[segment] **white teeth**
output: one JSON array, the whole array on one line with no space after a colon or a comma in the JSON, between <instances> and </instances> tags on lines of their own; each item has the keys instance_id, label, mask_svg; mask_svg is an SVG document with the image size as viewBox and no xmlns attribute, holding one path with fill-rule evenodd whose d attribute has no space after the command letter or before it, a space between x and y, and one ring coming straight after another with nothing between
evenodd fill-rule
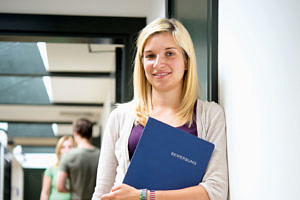
<instances>
[{"instance_id":1,"label":"white teeth","mask_svg":"<svg viewBox=\"0 0 300 200\"><path fill-rule=\"evenodd\" d=\"M169 74L167 73L162 73L158 74L153 74L156 76L163 76Z\"/></svg>"}]
</instances>

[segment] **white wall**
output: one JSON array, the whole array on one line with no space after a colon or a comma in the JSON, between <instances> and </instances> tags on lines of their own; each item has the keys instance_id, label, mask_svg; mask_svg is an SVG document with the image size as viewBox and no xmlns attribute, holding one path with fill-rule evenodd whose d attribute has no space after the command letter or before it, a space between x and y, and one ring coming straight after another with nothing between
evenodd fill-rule
<instances>
[{"instance_id":1,"label":"white wall","mask_svg":"<svg viewBox=\"0 0 300 200\"><path fill-rule=\"evenodd\" d=\"M45 14L52 14L75 15L114 16L121 16L142 17L146 16L147 7L144 5L147 4L147 0L90 0L86 1L78 0L28 0L24 1L16 0L0 0L0 12L17 13Z\"/></svg>"},{"instance_id":2,"label":"white wall","mask_svg":"<svg viewBox=\"0 0 300 200\"><path fill-rule=\"evenodd\" d=\"M148 22L158 17L165 17L165 0L101 0L90 0L86 1L78 0L28 0L24 1L16 0L0 0L0 13L10 13L45 14L77 15L100 16L116 16L139 17L147 17Z\"/></svg>"},{"instance_id":3,"label":"white wall","mask_svg":"<svg viewBox=\"0 0 300 200\"><path fill-rule=\"evenodd\" d=\"M159 17L166 17L166 11L165 0L148 0L148 4L149 6L147 10L147 23L149 23L155 19Z\"/></svg>"},{"instance_id":4,"label":"white wall","mask_svg":"<svg viewBox=\"0 0 300 200\"><path fill-rule=\"evenodd\" d=\"M279 1L269 0L253 0L249 1L229 0L221 0L219 4L219 89L220 102L224 107L227 119L228 153L229 164L231 200L280 200L285 199L298 200L300 196L299 186L300 182L300 130L299 126L300 116L300 61L299 57L300 47L300 11L300 1L294 0Z\"/></svg>"}]
</instances>

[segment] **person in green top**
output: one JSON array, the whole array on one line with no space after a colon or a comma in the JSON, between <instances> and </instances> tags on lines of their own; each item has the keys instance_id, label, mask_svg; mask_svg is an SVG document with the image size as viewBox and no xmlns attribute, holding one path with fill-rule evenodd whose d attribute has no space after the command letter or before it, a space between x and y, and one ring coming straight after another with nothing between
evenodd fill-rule
<instances>
[{"instance_id":1,"label":"person in green top","mask_svg":"<svg viewBox=\"0 0 300 200\"><path fill-rule=\"evenodd\" d=\"M56 164L46 169L44 173L43 180L42 189L40 197L40 200L70 200L71 196L70 193L62 193L57 191L56 187L58 171L59 171L58 167L60 163L61 156L68 152L74 148L75 144L73 137L69 136L62 136L57 143L56 148L56 155L57 159Z\"/></svg>"}]
</instances>

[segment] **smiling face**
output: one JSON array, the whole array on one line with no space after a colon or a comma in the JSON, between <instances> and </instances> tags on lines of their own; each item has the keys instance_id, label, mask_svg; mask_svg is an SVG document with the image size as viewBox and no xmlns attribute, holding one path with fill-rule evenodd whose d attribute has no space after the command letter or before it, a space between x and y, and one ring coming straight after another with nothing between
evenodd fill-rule
<instances>
[{"instance_id":1,"label":"smiling face","mask_svg":"<svg viewBox=\"0 0 300 200\"><path fill-rule=\"evenodd\" d=\"M64 141L61 147L60 151L60 155L63 155L68 152L74 148L74 145L73 140L69 139L68 139Z\"/></svg>"},{"instance_id":2,"label":"smiling face","mask_svg":"<svg viewBox=\"0 0 300 200\"><path fill-rule=\"evenodd\" d=\"M159 91L165 91L176 90L181 91L182 87L183 79L184 74L186 69L184 57L180 46L178 46L170 32L162 32L153 35L147 39L144 49L143 54L143 64L146 78L152 86L152 89Z\"/></svg>"}]
</instances>

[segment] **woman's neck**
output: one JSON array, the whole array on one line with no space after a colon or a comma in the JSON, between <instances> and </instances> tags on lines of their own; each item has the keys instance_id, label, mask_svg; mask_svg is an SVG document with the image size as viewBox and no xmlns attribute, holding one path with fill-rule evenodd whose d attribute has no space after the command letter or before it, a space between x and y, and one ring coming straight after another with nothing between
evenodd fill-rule
<instances>
[{"instance_id":1,"label":"woman's neck","mask_svg":"<svg viewBox=\"0 0 300 200\"><path fill-rule=\"evenodd\" d=\"M181 92L178 92L178 90L169 91L163 92L152 89L152 110L150 116L156 119L168 124L172 126L177 126L182 125L180 120L177 115L178 109L180 105L181 101Z\"/></svg>"},{"instance_id":2,"label":"woman's neck","mask_svg":"<svg viewBox=\"0 0 300 200\"><path fill-rule=\"evenodd\" d=\"M181 99L181 89L180 91L176 90L164 91L158 91L154 89L152 89L152 109L161 108L172 109L177 110L180 105Z\"/></svg>"}]
</instances>

